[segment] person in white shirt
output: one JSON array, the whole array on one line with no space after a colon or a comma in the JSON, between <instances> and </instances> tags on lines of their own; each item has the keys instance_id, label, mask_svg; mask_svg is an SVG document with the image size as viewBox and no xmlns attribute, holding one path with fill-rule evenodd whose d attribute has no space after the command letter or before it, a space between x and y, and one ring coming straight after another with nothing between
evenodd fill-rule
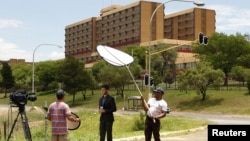
<instances>
[{"instance_id":1,"label":"person in white shirt","mask_svg":"<svg viewBox=\"0 0 250 141\"><path fill-rule=\"evenodd\" d=\"M162 88L158 87L157 89L153 90L154 94L154 97L149 99L147 105L143 97L141 97L143 105L143 107L145 111L147 116L145 120L145 130L144 128L145 141L151 141L152 133L154 137L154 141L160 141L160 119L166 116L168 110L168 106L167 103L162 97L164 93L164 91Z\"/></svg>"}]
</instances>

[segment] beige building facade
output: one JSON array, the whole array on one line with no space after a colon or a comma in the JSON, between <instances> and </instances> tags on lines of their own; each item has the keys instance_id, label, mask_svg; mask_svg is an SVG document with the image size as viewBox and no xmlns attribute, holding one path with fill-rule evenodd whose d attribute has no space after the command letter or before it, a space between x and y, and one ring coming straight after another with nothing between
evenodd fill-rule
<instances>
[{"instance_id":1,"label":"beige building facade","mask_svg":"<svg viewBox=\"0 0 250 141\"><path fill-rule=\"evenodd\" d=\"M196 40L200 32L202 32L208 36L215 31L215 11L206 9L194 8L168 15L164 15L164 6L160 7L153 18L151 24L151 29L150 26L150 19L154 11L161 3L146 1L138 1L124 6L118 5L112 5L102 9L98 17L93 17L65 26L65 56L72 56L77 59L85 62L86 64L94 62L100 58L96 50L97 45L106 45L117 49L121 49L129 45L147 46L150 40L156 44L160 42L171 44L173 41L173 45ZM190 50L187 45L177 49L181 51Z\"/></svg>"},{"instance_id":2,"label":"beige building facade","mask_svg":"<svg viewBox=\"0 0 250 141\"><path fill-rule=\"evenodd\" d=\"M168 39L185 40L193 41L197 39L198 39L198 34L201 32L205 34L207 36L211 35L215 30L216 26L215 25L216 21L215 20L215 16L216 14L214 10L198 8L191 8L193 9L189 9L175 13L167 15L164 18L164 38Z\"/></svg>"}]
</instances>

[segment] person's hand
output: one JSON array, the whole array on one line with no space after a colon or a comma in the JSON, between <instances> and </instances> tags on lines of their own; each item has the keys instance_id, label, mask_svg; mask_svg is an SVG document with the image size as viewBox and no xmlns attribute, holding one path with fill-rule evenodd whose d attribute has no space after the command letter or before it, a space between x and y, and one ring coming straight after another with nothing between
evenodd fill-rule
<instances>
[{"instance_id":1,"label":"person's hand","mask_svg":"<svg viewBox=\"0 0 250 141\"><path fill-rule=\"evenodd\" d=\"M100 113L104 113L106 111L103 109L99 109L99 110Z\"/></svg>"},{"instance_id":2,"label":"person's hand","mask_svg":"<svg viewBox=\"0 0 250 141\"><path fill-rule=\"evenodd\" d=\"M159 116L152 116L153 119L159 119Z\"/></svg>"},{"instance_id":3,"label":"person's hand","mask_svg":"<svg viewBox=\"0 0 250 141\"><path fill-rule=\"evenodd\" d=\"M80 118L76 118L75 121L76 122L80 122Z\"/></svg>"}]
</instances>

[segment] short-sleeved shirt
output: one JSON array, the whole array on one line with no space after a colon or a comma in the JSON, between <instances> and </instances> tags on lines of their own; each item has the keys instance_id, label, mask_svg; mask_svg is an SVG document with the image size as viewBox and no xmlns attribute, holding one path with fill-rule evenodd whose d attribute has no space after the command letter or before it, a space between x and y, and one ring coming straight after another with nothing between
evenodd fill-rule
<instances>
[{"instance_id":1,"label":"short-sleeved shirt","mask_svg":"<svg viewBox=\"0 0 250 141\"><path fill-rule=\"evenodd\" d=\"M148 113L147 111L147 115L151 117L153 116L157 116L161 114L163 112L167 112L167 110L168 106L166 101L162 99L160 100L156 100L156 98L150 98L148 102L149 108Z\"/></svg>"},{"instance_id":2,"label":"short-sleeved shirt","mask_svg":"<svg viewBox=\"0 0 250 141\"><path fill-rule=\"evenodd\" d=\"M48 116L52 117L51 118L52 128L52 134L54 135L58 135L67 134L68 132L67 123L67 119L66 121L67 116L71 114L70 108L69 108L68 104L67 104L62 101L59 100L55 102L51 103L48 109Z\"/></svg>"}]
</instances>

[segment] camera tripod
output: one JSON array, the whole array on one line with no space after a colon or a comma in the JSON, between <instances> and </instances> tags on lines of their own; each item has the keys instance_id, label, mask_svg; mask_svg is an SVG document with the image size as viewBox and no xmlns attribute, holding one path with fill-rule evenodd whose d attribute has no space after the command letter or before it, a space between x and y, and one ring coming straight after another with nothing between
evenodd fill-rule
<instances>
[{"instance_id":1,"label":"camera tripod","mask_svg":"<svg viewBox=\"0 0 250 141\"><path fill-rule=\"evenodd\" d=\"M8 136L8 137L7 141L9 141L9 140L11 136L16 123L18 119L19 115L21 115L21 118L24 132L25 138L27 141L32 141L31 134L29 126L27 117L25 111L25 104L21 104L23 103L19 104L18 103L19 111L17 115L16 119L15 119L10 132Z\"/></svg>"}]
</instances>

